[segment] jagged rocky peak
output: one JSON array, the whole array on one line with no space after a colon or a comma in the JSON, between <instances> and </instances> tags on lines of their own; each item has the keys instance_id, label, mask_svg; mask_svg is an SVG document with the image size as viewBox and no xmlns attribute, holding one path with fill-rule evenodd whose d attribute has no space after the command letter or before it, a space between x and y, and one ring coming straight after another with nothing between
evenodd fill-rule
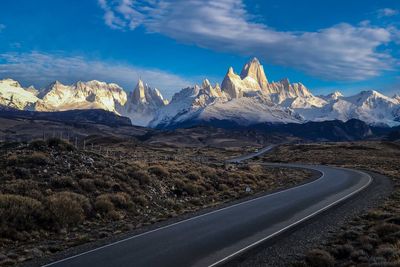
<instances>
[{"instance_id":1,"label":"jagged rocky peak","mask_svg":"<svg viewBox=\"0 0 400 267\"><path fill-rule=\"evenodd\" d=\"M252 60L245 64L242 70L240 75L241 79L245 79L245 78L249 77L253 79L258 83L260 88L263 89L267 88L268 81L263 68L258 59L254 57Z\"/></svg>"},{"instance_id":2,"label":"jagged rocky peak","mask_svg":"<svg viewBox=\"0 0 400 267\"><path fill-rule=\"evenodd\" d=\"M241 72L240 76L235 74L232 67L229 68L227 73L223 81L221 86L221 90L227 94L231 99L238 98L242 97L249 93L254 94L254 92L266 90L268 87L268 81L264 71L263 67L257 58L254 58L245 64Z\"/></svg>"},{"instance_id":3,"label":"jagged rocky peak","mask_svg":"<svg viewBox=\"0 0 400 267\"><path fill-rule=\"evenodd\" d=\"M253 91L258 91L261 89L259 83L254 79L250 77L247 77L243 79L238 75L234 72L232 67L229 67L227 74L225 76L223 81L221 85L221 90L224 92L232 99L243 97L246 92Z\"/></svg>"},{"instance_id":4,"label":"jagged rocky peak","mask_svg":"<svg viewBox=\"0 0 400 267\"><path fill-rule=\"evenodd\" d=\"M290 82L288 78L283 78L285 79L281 79L279 82L286 88L288 88L290 84Z\"/></svg>"},{"instance_id":5,"label":"jagged rocky peak","mask_svg":"<svg viewBox=\"0 0 400 267\"><path fill-rule=\"evenodd\" d=\"M146 103L147 101L146 97L145 92L146 89L144 84L142 80L140 78L133 92L132 97L132 103L136 104L141 103ZM146 86L147 88L147 83Z\"/></svg>"},{"instance_id":6,"label":"jagged rocky peak","mask_svg":"<svg viewBox=\"0 0 400 267\"><path fill-rule=\"evenodd\" d=\"M215 87L214 88L211 84L208 79L205 79L202 83L201 88L197 87L198 90L199 88L199 94L201 89L204 93L205 93L212 97L221 97L222 92L221 91L218 84L217 83Z\"/></svg>"},{"instance_id":7,"label":"jagged rocky peak","mask_svg":"<svg viewBox=\"0 0 400 267\"><path fill-rule=\"evenodd\" d=\"M204 79L202 83L202 87L205 88L212 86L211 85L211 84L208 79Z\"/></svg>"},{"instance_id":8,"label":"jagged rocky peak","mask_svg":"<svg viewBox=\"0 0 400 267\"><path fill-rule=\"evenodd\" d=\"M155 88L154 89L149 86L140 79L139 80L133 92L132 93L130 98L133 105L147 105L145 104L156 106L162 106L168 104L168 100L165 100L159 90Z\"/></svg>"}]
</instances>

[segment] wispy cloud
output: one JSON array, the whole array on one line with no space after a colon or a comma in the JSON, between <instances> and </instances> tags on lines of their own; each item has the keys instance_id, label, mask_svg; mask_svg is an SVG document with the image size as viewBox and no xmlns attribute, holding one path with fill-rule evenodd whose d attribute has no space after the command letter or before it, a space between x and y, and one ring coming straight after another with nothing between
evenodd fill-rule
<instances>
[{"instance_id":1,"label":"wispy cloud","mask_svg":"<svg viewBox=\"0 0 400 267\"><path fill-rule=\"evenodd\" d=\"M113 28L132 30L139 26L143 26L151 33L160 33L185 43L193 43L201 47L216 50L221 50L251 56L257 56L270 63L292 67L321 78L333 80L362 80L377 76L383 71L393 69L395 60L388 52L381 48L392 41L392 34L387 28L373 26L365 23L354 25L342 23L312 32L285 32L276 30L260 23L254 22L254 16L248 13L242 0L184 0L179 1L163 0L145 0L141 1L125 0L99 0L100 5L105 11L105 23Z\"/></svg>"},{"instance_id":2,"label":"wispy cloud","mask_svg":"<svg viewBox=\"0 0 400 267\"><path fill-rule=\"evenodd\" d=\"M176 75L155 69L146 69L128 65L124 65L112 62L106 62L95 60L89 60L79 56L68 56L61 54L50 54L38 52L30 53L10 53L0 54L0 78L12 78L17 80L26 85L33 84L38 87L43 87L56 80L69 84L80 80L85 81L95 79L108 82L114 82L119 84L128 91L134 88L139 78L141 78L151 86L160 88L163 95L170 98L177 90L193 84L193 82Z\"/></svg>"},{"instance_id":3,"label":"wispy cloud","mask_svg":"<svg viewBox=\"0 0 400 267\"><path fill-rule=\"evenodd\" d=\"M377 11L378 17L391 17L399 14L399 10L394 9L390 8L382 8L384 9L380 9Z\"/></svg>"},{"instance_id":4,"label":"wispy cloud","mask_svg":"<svg viewBox=\"0 0 400 267\"><path fill-rule=\"evenodd\" d=\"M7 27L3 24L0 24L0 33Z\"/></svg>"}]
</instances>

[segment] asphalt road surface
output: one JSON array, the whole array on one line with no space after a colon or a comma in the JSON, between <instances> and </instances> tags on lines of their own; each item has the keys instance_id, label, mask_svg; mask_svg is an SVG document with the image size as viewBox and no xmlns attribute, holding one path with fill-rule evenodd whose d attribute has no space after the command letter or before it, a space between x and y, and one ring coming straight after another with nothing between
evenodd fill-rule
<instances>
[{"instance_id":1,"label":"asphalt road surface","mask_svg":"<svg viewBox=\"0 0 400 267\"><path fill-rule=\"evenodd\" d=\"M226 261L266 240L271 238L321 212L355 194L369 185L373 179L366 173L354 170L322 166L315 166L296 164L267 164L275 166L313 169L321 172L321 177L309 183L240 203L147 232L52 263L45 266L66 266L70 267L77 266L144 266L149 267L166 266L180 267L187 266L215 266ZM239 162L269 151L272 147L266 147L256 153L230 160L232 162Z\"/></svg>"}]
</instances>

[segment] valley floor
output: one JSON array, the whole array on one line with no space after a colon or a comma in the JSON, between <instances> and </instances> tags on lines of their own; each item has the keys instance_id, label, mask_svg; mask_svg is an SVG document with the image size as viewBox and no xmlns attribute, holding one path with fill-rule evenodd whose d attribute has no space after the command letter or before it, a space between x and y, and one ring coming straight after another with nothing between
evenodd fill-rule
<instances>
[{"instance_id":1,"label":"valley floor","mask_svg":"<svg viewBox=\"0 0 400 267\"><path fill-rule=\"evenodd\" d=\"M85 148L76 149L72 144L58 139L39 140L28 143L8 142L0 144L0 266L7 266L34 260L33 265L69 248L113 237L117 237L155 223L219 205L260 193L283 189L306 181L312 178L312 173L308 171L266 167L259 165L249 165L245 164L238 166L223 163L223 160L240 154L240 149L200 148L171 147L146 145L140 142L106 137L90 136L85 139Z\"/></svg>"}]
</instances>

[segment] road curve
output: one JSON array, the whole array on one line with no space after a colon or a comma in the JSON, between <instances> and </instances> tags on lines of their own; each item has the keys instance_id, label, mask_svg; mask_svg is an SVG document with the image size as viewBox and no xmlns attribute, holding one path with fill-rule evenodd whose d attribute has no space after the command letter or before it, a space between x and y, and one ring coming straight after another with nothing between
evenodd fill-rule
<instances>
[{"instance_id":1,"label":"road curve","mask_svg":"<svg viewBox=\"0 0 400 267\"><path fill-rule=\"evenodd\" d=\"M355 170L316 165L290 164L271 164L266 165L281 167L303 168L315 170L321 173L321 177L309 183L278 192L263 196L169 225L147 232L52 263L44 266L92 266L150 266L154 267L161 266L215 266L228 260L246 250L310 218L360 191L369 185L373 179L366 173ZM238 162L250 158L246 156L231 160L231 162ZM266 148L260 151L264 154L272 148ZM260 155L259 151L254 154Z\"/></svg>"}]
</instances>

